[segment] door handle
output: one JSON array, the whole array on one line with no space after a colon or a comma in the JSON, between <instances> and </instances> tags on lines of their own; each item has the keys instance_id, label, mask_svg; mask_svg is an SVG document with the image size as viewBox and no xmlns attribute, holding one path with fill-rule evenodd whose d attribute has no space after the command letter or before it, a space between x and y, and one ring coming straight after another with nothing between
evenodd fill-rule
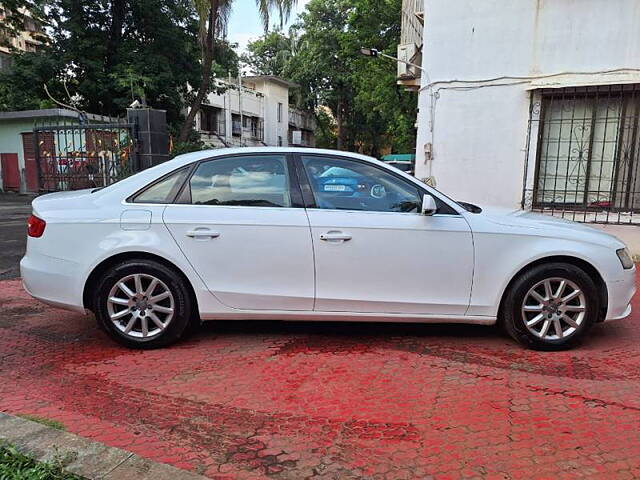
<instances>
[{"instance_id":1,"label":"door handle","mask_svg":"<svg viewBox=\"0 0 640 480\"><path fill-rule=\"evenodd\" d=\"M334 242L342 242L351 240L352 236L350 234L339 231L332 230L320 235L320 239L325 241Z\"/></svg>"},{"instance_id":2,"label":"door handle","mask_svg":"<svg viewBox=\"0 0 640 480\"><path fill-rule=\"evenodd\" d=\"M187 231L185 235L190 238L199 239L216 238L220 236L220 233L206 228L197 228L193 230Z\"/></svg>"}]
</instances>

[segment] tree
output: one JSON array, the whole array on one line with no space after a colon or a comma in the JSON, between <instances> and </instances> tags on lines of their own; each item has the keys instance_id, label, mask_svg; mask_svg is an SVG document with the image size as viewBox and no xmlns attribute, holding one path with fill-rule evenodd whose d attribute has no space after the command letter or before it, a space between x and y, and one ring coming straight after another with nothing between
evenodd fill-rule
<instances>
[{"instance_id":1,"label":"tree","mask_svg":"<svg viewBox=\"0 0 640 480\"><path fill-rule=\"evenodd\" d=\"M202 69L197 90L190 103L188 112L179 134L178 141L182 143L186 141L192 128L195 117L199 111L203 100L210 91L212 83L212 64L214 57L215 44L218 34L224 30L232 5L232 0L193 0L198 18L198 39ZM256 0L257 6L266 31L269 25L270 12L274 7L279 11L281 22L288 17L296 0Z\"/></svg>"},{"instance_id":2,"label":"tree","mask_svg":"<svg viewBox=\"0 0 640 480\"><path fill-rule=\"evenodd\" d=\"M394 56L400 37L401 0L310 0L299 21L289 32L288 36L279 31L268 34L249 45L249 54L242 58L256 72L274 72L301 85L297 106L315 111L318 125L317 145L355 150L374 155L389 147L396 151L411 152L416 142L414 125L417 105L416 95L402 90L396 84L396 65L388 60L364 57L359 54L360 47L369 46Z\"/></svg>"},{"instance_id":3,"label":"tree","mask_svg":"<svg viewBox=\"0 0 640 480\"><path fill-rule=\"evenodd\" d=\"M247 46L247 52L241 56L241 61L250 68L253 73L257 75L271 75L283 77L287 74L287 67L295 50L295 37L292 35L287 35L278 30L274 31L268 32L262 37L254 41L249 42Z\"/></svg>"},{"instance_id":4,"label":"tree","mask_svg":"<svg viewBox=\"0 0 640 480\"><path fill-rule=\"evenodd\" d=\"M67 100L64 83L72 94L79 94L82 99L80 108L93 113L121 116L126 108L135 98L144 99L149 106L167 110L167 119L171 127L180 125L187 83L197 81L201 69L198 59L196 14L191 0L98 0L90 2L79 0L47 0L44 6L48 37L47 42L38 53L15 54L12 68L7 72L0 72L0 109L24 109L53 104L42 87L45 83L54 97L61 100ZM226 52L231 47L221 44L220 49ZM225 54L222 58L229 59L231 55Z\"/></svg>"}]
</instances>

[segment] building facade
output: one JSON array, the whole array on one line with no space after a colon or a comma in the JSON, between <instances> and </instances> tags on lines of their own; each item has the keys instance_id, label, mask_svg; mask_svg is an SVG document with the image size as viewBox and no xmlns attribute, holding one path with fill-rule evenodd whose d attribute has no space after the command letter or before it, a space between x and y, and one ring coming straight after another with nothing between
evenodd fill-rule
<instances>
[{"instance_id":1,"label":"building facade","mask_svg":"<svg viewBox=\"0 0 640 480\"><path fill-rule=\"evenodd\" d=\"M522 207L557 214L573 220L613 223L636 223L640 218L640 38L640 3L636 0L482 0L425 0L421 44L423 70L420 79L417 147L416 152L416 176L426 179L455 199L514 208Z\"/></svg>"},{"instance_id":2,"label":"building facade","mask_svg":"<svg viewBox=\"0 0 640 480\"><path fill-rule=\"evenodd\" d=\"M213 148L239 146L283 146L294 145L311 147L315 145L314 133L315 129L315 120L312 114L289 108L289 90L296 86L290 82L273 76L251 76L238 79L217 80L218 92L210 93L196 118L195 127L206 146Z\"/></svg>"},{"instance_id":3,"label":"building facade","mask_svg":"<svg viewBox=\"0 0 640 480\"><path fill-rule=\"evenodd\" d=\"M44 31L37 21L32 18L28 11L24 11L24 29L16 35L12 35L7 38L0 38L0 70L4 70L8 69L11 63L11 56L14 50L24 52L36 52L42 44L41 39L44 35ZM1 3L0 6L0 26L5 20L8 13ZM7 34L0 28L0 36Z\"/></svg>"}]
</instances>

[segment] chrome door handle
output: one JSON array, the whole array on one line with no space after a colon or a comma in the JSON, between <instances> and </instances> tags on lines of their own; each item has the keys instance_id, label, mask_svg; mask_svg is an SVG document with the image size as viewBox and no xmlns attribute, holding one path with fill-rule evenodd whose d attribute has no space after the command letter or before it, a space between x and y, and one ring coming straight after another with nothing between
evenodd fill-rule
<instances>
[{"instance_id":1,"label":"chrome door handle","mask_svg":"<svg viewBox=\"0 0 640 480\"><path fill-rule=\"evenodd\" d=\"M352 237L350 234L339 231L334 231L332 230L320 235L320 239L326 241L333 242L348 241L352 239Z\"/></svg>"},{"instance_id":2,"label":"chrome door handle","mask_svg":"<svg viewBox=\"0 0 640 480\"><path fill-rule=\"evenodd\" d=\"M204 228L197 228L186 232L185 236L197 239L216 238L220 236L219 232Z\"/></svg>"}]
</instances>

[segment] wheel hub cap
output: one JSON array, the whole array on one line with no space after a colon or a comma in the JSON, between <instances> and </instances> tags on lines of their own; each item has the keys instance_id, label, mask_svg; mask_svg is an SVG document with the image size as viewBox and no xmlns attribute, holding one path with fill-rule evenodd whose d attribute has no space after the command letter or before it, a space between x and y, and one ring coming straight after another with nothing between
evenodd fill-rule
<instances>
[{"instance_id":1,"label":"wheel hub cap","mask_svg":"<svg viewBox=\"0 0 640 480\"><path fill-rule=\"evenodd\" d=\"M528 330L536 336L545 340L556 340L569 337L574 334L584 320L587 308L586 297L577 284L567 279L554 277L539 282L528 291L524 298L521 311L523 320Z\"/></svg>"},{"instance_id":2,"label":"wheel hub cap","mask_svg":"<svg viewBox=\"0 0 640 480\"><path fill-rule=\"evenodd\" d=\"M118 331L125 336L140 341L159 335L165 330L173 318L175 304L173 294L164 282L150 274L132 274L124 277L115 283L110 292L107 301L107 309L111 320Z\"/></svg>"}]
</instances>

